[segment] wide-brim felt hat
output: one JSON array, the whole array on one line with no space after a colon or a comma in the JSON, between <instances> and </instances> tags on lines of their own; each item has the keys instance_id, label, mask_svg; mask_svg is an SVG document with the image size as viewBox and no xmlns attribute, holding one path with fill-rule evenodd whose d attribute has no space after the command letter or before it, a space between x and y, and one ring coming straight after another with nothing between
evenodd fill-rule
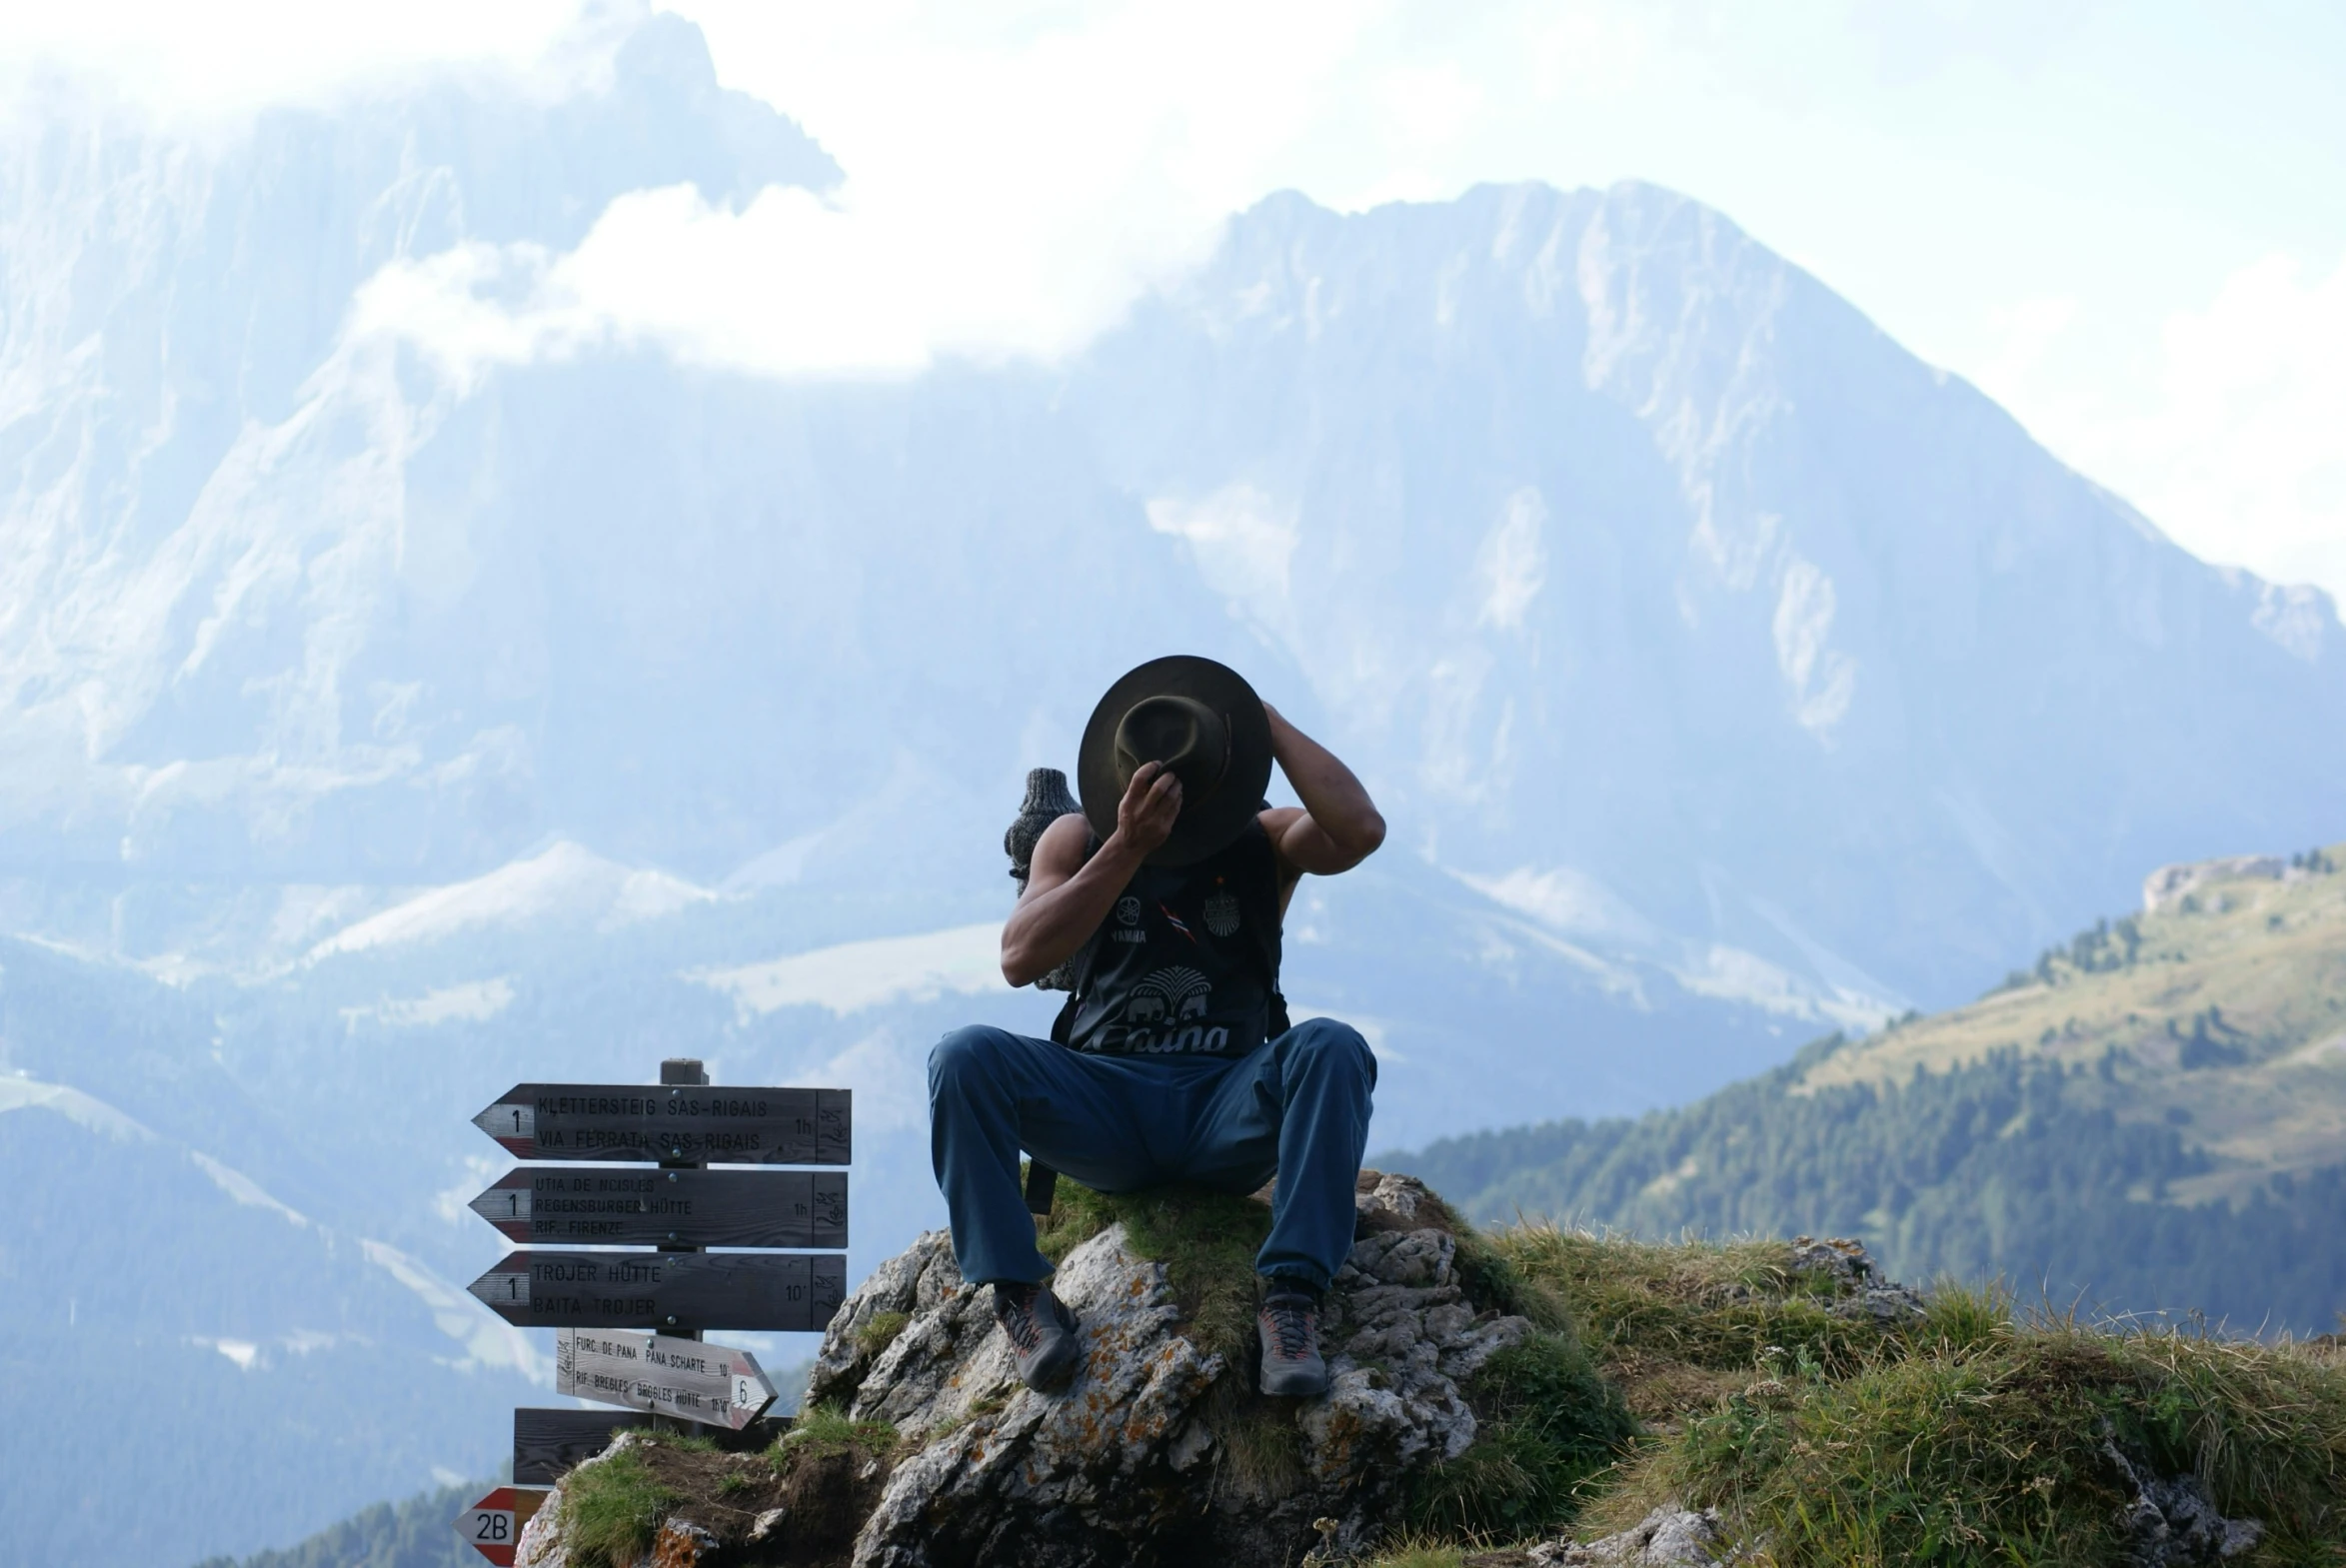
<instances>
[{"instance_id":1,"label":"wide-brim felt hat","mask_svg":"<svg viewBox=\"0 0 2346 1568\"><path fill-rule=\"evenodd\" d=\"M1197 656L1172 656L1145 663L1120 678L1100 701L1085 729L1078 760L1078 784L1083 809L1095 833L1104 840L1116 829L1118 809L1134 772L1148 761L1164 762L1182 782L1182 808L1167 841L1146 858L1150 865L1179 866L1196 861L1228 844L1261 809L1273 760L1269 723L1261 702L1241 676L1219 663Z\"/></svg>"}]
</instances>

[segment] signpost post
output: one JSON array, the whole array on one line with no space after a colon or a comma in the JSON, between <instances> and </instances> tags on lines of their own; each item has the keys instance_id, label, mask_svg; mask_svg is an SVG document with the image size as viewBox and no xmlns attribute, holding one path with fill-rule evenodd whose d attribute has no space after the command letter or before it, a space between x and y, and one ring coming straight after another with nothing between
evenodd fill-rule
<instances>
[{"instance_id":1,"label":"signpost post","mask_svg":"<svg viewBox=\"0 0 2346 1568\"><path fill-rule=\"evenodd\" d=\"M707 1251L706 1248L843 1248L848 1242L848 1176L844 1170L711 1170L709 1165L847 1165L852 1151L852 1095L843 1089L713 1087L697 1058L663 1060L659 1086L518 1083L473 1119L506 1150L524 1160L649 1162L656 1167L592 1164L526 1166L507 1174L471 1202L473 1210L513 1241L524 1243L471 1283L470 1292L517 1326L557 1326L557 1390L637 1413L516 1409L514 1485L491 1493L458 1520L458 1529L493 1562L511 1564L521 1527L560 1473L606 1446L614 1428L694 1422L739 1431L758 1419L777 1392L748 1352L700 1343L704 1329L821 1330L846 1297L844 1251Z\"/></svg>"}]
</instances>

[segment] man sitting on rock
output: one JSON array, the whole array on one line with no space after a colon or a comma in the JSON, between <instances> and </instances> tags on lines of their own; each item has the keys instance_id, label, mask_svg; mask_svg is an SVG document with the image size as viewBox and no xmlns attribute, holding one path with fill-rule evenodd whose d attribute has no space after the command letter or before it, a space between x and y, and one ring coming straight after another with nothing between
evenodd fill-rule
<instances>
[{"instance_id":1,"label":"man sitting on rock","mask_svg":"<svg viewBox=\"0 0 2346 1568\"><path fill-rule=\"evenodd\" d=\"M1087 725L1077 772L1084 809L1056 819L1036 842L1027 886L1002 935L1002 969L1011 984L1026 985L1073 961L1072 995L1055 1043L981 1025L947 1034L929 1059L933 1157L963 1278L989 1284L1023 1381L1041 1391L1064 1386L1080 1357L1074 1314L1055 1297L1020 1186L1020 1150L1100 1192L1126 1192L1178 1180L1249 1193L1276 1175L1270 1234L1257 1257L1262 1393L1315 1396L1329 1385L1318 1343L1319 1301L1353 1243L1355 1181L1365 1144L1376 1062L1356 1029L1318 1017L1289 1028L1277 987L1282 913L1300 874L1346 871L1380 845L1385 824L1362 786L1344 765L1265 706L1234 672L1204 659L1176 657L1146 663L1113 686ZM1303 804L1274 809L1261 802L1274 758Z\"/></svg>"}]
</instances>

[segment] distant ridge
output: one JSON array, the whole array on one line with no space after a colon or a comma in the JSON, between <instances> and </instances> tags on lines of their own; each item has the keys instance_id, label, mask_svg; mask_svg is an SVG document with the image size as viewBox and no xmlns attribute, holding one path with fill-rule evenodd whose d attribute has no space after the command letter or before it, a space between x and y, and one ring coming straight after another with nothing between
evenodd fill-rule
<instances>
[{"instance_id":1,"label":"distant ridge","mask_svg":"<svg viewBox=\"0 0 2346 1568\"><path fill-rule=\"evenodd\" d=\"M2016 1287L2111 1310L2201 1312L2241 1328L2332 1329L2346 1323L2346 1252L2337 1245L2337 1217L2346 1211L2346 844L2289 855L2247 856L2162 868L2146 883L2145 910L2096 924L1976 1002L1935 1016L1903 1019L1869 1039L1819 1041L1786 1066L1690 1105L1633 1121L1559 1122L1447 1140L1382 1160L1469 1197L1467 1208L1491 1219L1525 1211L1667 1235L1678 1231L1861 1234L1906 1277L2005 1275Z\"/></svg>"}]
</instances>

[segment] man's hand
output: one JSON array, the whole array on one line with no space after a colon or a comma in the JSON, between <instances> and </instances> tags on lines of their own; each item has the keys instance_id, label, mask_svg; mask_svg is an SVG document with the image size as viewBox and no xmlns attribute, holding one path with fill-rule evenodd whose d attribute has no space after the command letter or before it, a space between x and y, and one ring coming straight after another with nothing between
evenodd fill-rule
<instances>
[{"instance_id":1,"label":"man's hand","mask_svg":"<svg viewBox=\"0 0 2346 1568\"><path fill-rule=\"evenodd\" d=\"M1150 762L1139 767L1118 806L1117 833L1143 855L1153 852L1167 841L1180 812L1182 795L1180 782L1160 763Z\"/></svg>"},{"instance_id":2,"label":"man's hand","mask_svg":"<svg viewBox=\"0 0 2346 1568\"><path fill-rule=\"evenodd\" d=\"M1116 830L1087 858L1091 827L1081 812L1065 815L1045 830L1035 846L1027 889L1003 928L1002 965L1005 977L1013 986L1031 983L1074 955L1092 935L1145 858L1167 840L1180 811L1182 795L1178 778L1152 762L1138 769L1119 804Z\"/></svg>"}]
</instances>

